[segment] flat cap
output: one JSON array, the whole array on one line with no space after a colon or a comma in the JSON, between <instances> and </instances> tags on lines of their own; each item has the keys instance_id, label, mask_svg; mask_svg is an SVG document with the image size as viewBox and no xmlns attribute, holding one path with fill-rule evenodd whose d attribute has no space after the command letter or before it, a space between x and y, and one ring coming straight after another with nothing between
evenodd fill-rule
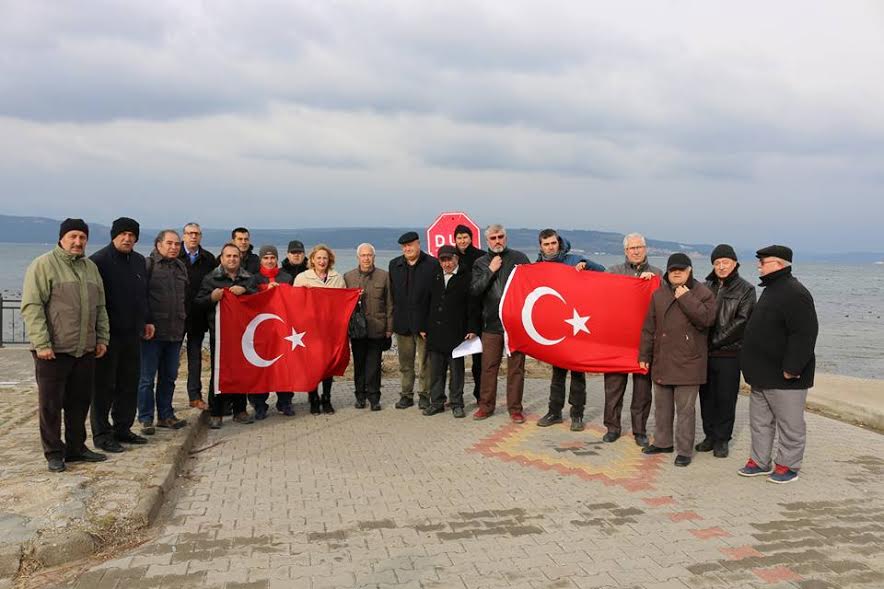
<instances>
[{"instance_id":1,"label":"flat cap","mask_svg":"<svg viewBox=\"0 0 884 589\"><path fill-rule=\"evenodd\" d=\"M692 267L692 262L689 256L684 253L677 252L670 255L667 262L667 272L674 269L683 269Z\"/></svg>"},{"instance_id":2,"label":"flat cap","mask_svg":"<svg viewBox=\"0 0 884 589\"><path fill-rule=\"evenodd\" d=\"M774 257L782 259L789 262L792 262L793 256L793 252L791 248L783 245L771 245L760 249L756 253L756 257L760 259L768 257Z\"/></svg>"},{"instance_id":3,"label":"flat cap","mask_svg":"<svg viewBox=\"0 0 884 589\"><path fill-rule=\"evenodd\" d=\"M457 255L457 251L455 247L450 245L443 245L438 249L437 256L440 260L444 257L451 257Z\"/></svg>"},{"instance_id":4,"label":"flat cap","mask_svg":"<svg viewBox=\"0 0 884 589\"><path fill-rule=\"evenodd\" d=\"M407 244L417 240L419 240L419 236L415 231L410 231L403 234L399 237L398 242L401 245Z\"/></svg>"}]
</instances>

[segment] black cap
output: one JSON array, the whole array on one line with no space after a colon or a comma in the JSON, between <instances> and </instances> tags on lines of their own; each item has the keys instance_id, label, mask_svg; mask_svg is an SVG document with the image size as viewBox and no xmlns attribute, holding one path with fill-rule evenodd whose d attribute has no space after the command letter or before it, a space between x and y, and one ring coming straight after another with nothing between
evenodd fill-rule
<instances>
[{"instance_id":1,"label":"black cap","mask_svg":"<svg viewBox=\"0 0 884 589\"><path fill-rule=\"evenodd\" d=\"M684 253L677 252L670 255L667 262L667 272L674 269L684 269L692 267L692 262L689 256Z\"/></svg>"},{"instance_id":2,"label":"black cap","mask_svg":"<svg viewBox=\"0 0 884 589\"><path fill-rule=\"evenodd\" d=\"M419 240L419 236L415 231L410 231L405 233L399 237L398 242L401 245L407 244L417 240Z\"/></svg>"},{"instance_id":3,"label":"black cap","mask_svg":"<svg viewBox=\"0 0 884 589\"><path fill-rule=\"evenodd\" d=\"M298 240L291 240L288 244L287 252L292 253L300 252L301 253L305 252L304 246L302 242Z\"/></svg>"},{"instance_id":4,"label":"black cap","mask_svg":"<svg viewBox=\"0 0 884 589\"><path fill-rule=\"evenodd\" d=\"M81 231L85 233L88 240L89 228L83 219L77 218L67 218L60 224L59 233L59 240L66 234L71 231Z\"/></svg>"},{"instance_id":5,"label":"black cap","mask_svg":"<svg viewBox=\"0 0 884 589\"><path fill-rule=\"evenodd\" d=\"M738 259L734 250L733 247L727 244L719 244L712 250L710 259L713 264L718 259L725 258L730 259L736 262Z\"/></svg>"},{"instance_id":6,"label":"black cap","mask_svg":"<svg viewBox=\"0 0 884 589\"><path fill-rule=\"evenodd\" d=\"M455 247L450 245L442 245L438 250L437 254L437 258L441 259L444 257L451 257L457 255L457 251Z\"/></svg>"},{"instance_id":7,"label":"black cap","mask_svg":"<svg viewBox=\"0 0 884 589\"><path fill-rule=\"evenodd\" d=\"M760 259L768 257L774 257L779 258L791 263L793 258L793 251L789 247L781 245L772 245L759 249L756 253L756 257Z\"/></svg>"},{"instance_id":8,"label":"black cap","mask_svg":"<svg viewBox=\"0 0 884 589\"><path fill-rule=\"evenodd\" d=\"M459 234L468 234L472 240L473 236L472 228L471 229L465 225L459 223L456 227L453 233L454 238Z\"/></svg>"},{"instance_id":9,"label":"black cap","mask_svg":"<svg viewBox=\"0 0 884 589\"><path fill-rule=\"evenodd\" d=\"M122 233L127 231L132 232L135 236L136 241L138 240L140 231L140 226L138 222L131 218L125 217L121 217L114 220L111 229L111 239L113 239Z\"/></svg>"}]
</instances>

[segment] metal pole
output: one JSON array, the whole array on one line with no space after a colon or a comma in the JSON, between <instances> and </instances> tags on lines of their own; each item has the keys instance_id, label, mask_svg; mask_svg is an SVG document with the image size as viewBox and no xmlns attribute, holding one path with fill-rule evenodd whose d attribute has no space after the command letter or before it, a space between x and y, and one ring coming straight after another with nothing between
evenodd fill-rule
<instances>
[{"instance_id":1,"label":"metal pole","mask_svg":"<svg viewBox=\"0 0 884 589\"><path fill-rule=\"evenodd\" d=\"M4 338L3 336L5 328L4 315L3 316L4 303L2 293L0 293L0 348L4 347L3 346Z\"/></svg>"}]
</instances>

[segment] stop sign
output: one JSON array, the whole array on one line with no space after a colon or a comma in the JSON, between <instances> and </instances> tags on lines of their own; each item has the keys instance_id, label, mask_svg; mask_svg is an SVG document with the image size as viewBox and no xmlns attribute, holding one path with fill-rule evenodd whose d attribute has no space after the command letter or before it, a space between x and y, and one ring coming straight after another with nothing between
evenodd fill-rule
<instances>
[{"instance_id":1,"label":"stop sign","mask_svg":"<svg viewBox=\"0 0 884 589\"><path fill-rule=\"evenodd\" d=\"M455 245L454 236L454 230L459 225L463 225L471 229L473 236L473 246L481 249L481 234L478 225L474 222L463 212L446 212L439 215L427 230L427 245L428 251L431 255L436 256L439 248L444 245Z\"/></svg>"}]
</instances>

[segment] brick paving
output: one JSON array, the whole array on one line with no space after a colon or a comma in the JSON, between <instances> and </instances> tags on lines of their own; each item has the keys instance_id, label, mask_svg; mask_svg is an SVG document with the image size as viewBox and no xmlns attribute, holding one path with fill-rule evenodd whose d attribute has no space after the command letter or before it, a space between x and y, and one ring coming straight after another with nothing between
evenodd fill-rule
<instances>
[{"instance_id":1,"label":"brick paving","mask_svg":"<svg viewBox=\"0 0 884 589\"><path fill-rule=\"evenodd\" d=\"M667 589L754 587L819 589L884 587L884 436L808 413L809 445L800 481L789 485L771 485L762 478L746 479L735 475L748 453L747 398L741 398L731 457L723 460L702 453L689 468L674 468L671 456L643 457L628 434L613 444L601 443L602 379L589 379L588 429L579 433L568 432L568 424L540 429L532 422L545 411L548 383L532 378L526 385L526 409L534 418L522 426L511 425L501 408L489 421L455 420L448 413L424 418L416 409L394 410L396 383L386 380L383 412L352 409L352 384L336 382L333 397L339 412L334 416L309 416L302 398L295 418L275 416L249 427L228 423L220 431L209 431L187 466L175 500L149 543L92 567L65 586L92 588L226 587L231 588L415 587L618 588Z\"/></svg>"}]
</instances>

